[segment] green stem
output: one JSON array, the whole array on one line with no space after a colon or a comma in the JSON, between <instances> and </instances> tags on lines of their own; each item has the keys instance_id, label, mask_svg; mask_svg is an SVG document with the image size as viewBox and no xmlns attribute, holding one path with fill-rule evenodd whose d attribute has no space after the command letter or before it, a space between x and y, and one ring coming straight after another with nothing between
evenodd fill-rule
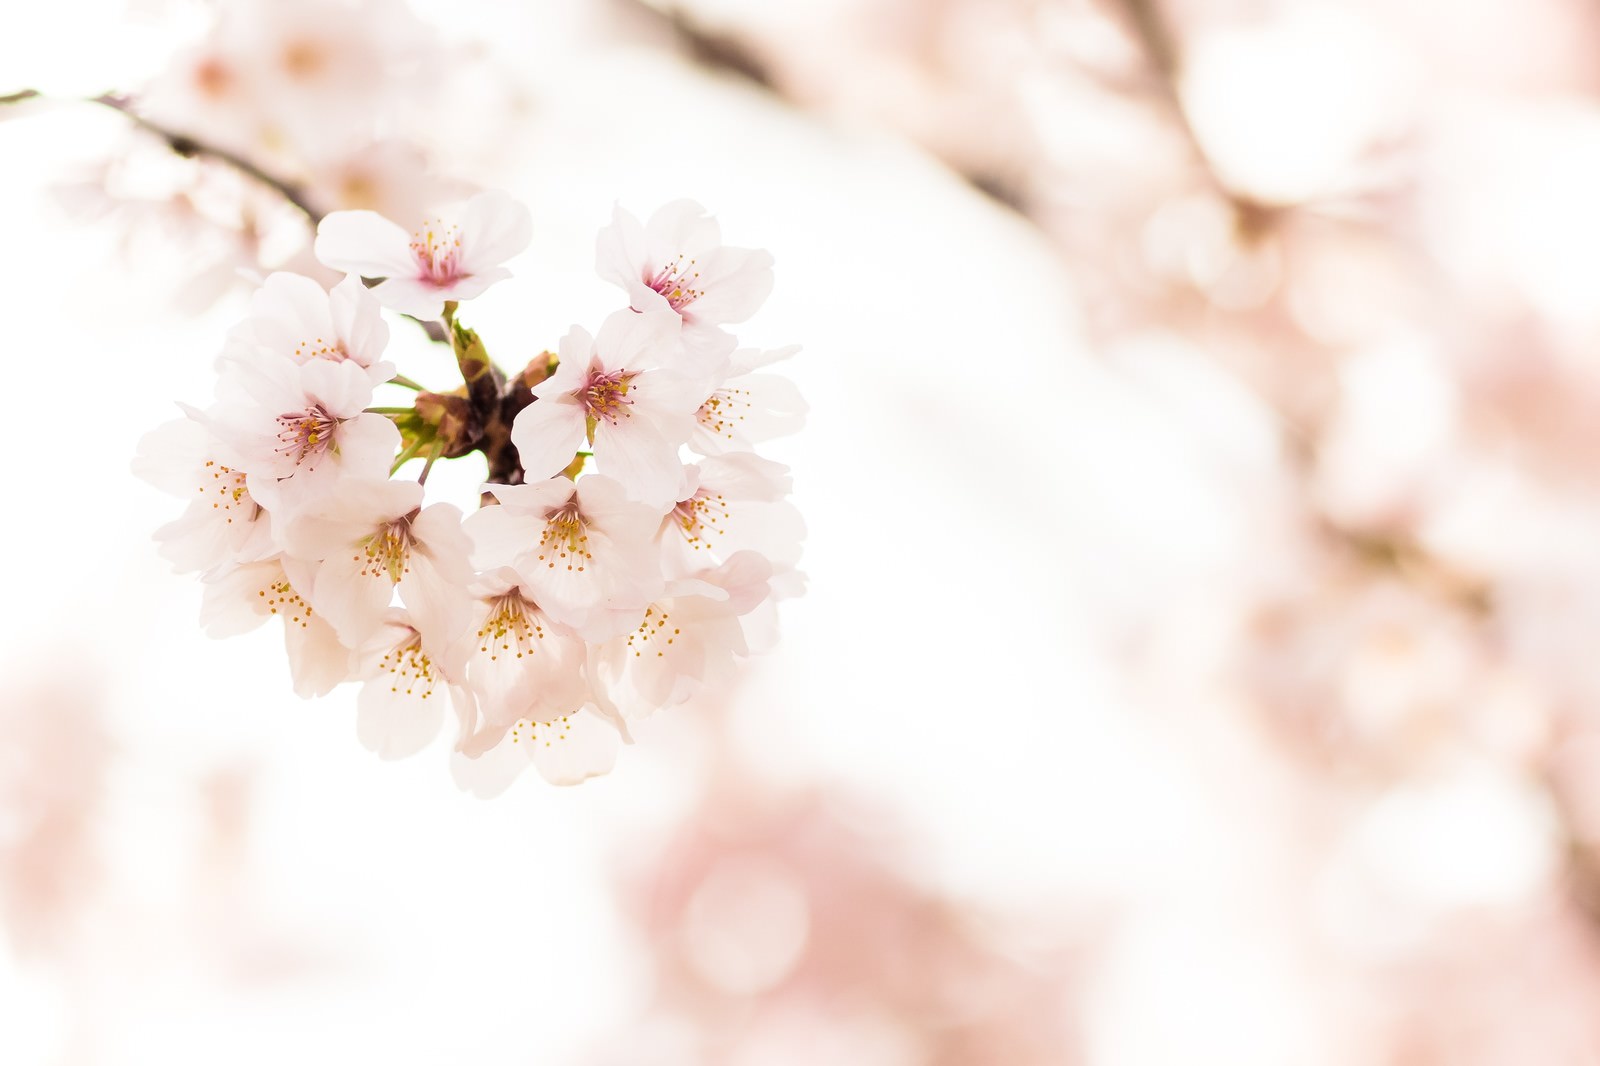
<instances>
[{"instance_id":1,"label":"green stem","mask_svg":"<svg viewBox=\"0 0 1600 1066\"><path fill-rule=\"evenodd\" d=\"M415 409L411 407L398 407L376 406L364 409L364 413L376 413L391 417L396 417L415 414Z\"/></svg>"},{"instance_id":2,"label":"green stem","mask_svg":"<svg viewBox=\"0 0 1600 1066\"><path fill-rule=\"evenodd\" d=\"M425 484L434 463L444 451L444 439L439 439L435 441L426 459L424 467L418 478L419 485Z\"/></svg>"},{"instance_id":3,"label":"green stem","mask_svg":"<svg viewBox=\"0 0 1600 1066\"><path fill-rule=\"evenodd\" d=\"M399 454L391 466L390 476L392 477L404 464L419 454L425 442L419 438L410 442Z\"/></svg>"},{"instance_id":4,"label":"green stem","mask_svg":"<svg viewBox=\"0 0 1600 1066\"><path fill-rule=\"evenodd\" d=\"M426 391L422 385L403 375L396 374L395 376L388 380L388 384L396 385L402 387L415 391Z\"/></svg>"}]
</instances>

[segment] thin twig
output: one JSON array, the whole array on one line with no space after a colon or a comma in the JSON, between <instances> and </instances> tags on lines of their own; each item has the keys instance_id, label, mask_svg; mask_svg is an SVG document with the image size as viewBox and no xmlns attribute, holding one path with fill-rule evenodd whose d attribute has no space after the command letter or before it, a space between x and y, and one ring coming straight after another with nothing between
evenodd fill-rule
<instances>
[{"instance_id":1,"label":"thin twig","mask_svg":"<svg viewBox=\"0 0 1600 1066\"><path fill-rule=\"evenodd\" d=\"M1255 233L1269 225L1277 212L1274 208L1234 189L1222 177L1193 124L1179 90L1181 59L1170 25L1161 7L1161 0L1117 0L1157 82L1157 90L1208 183L1233 209L1236 221L1242 232Z\"/></svg>"},{"instance_id":2,"label":"thin twig","mask_svg":"<svg viewBox=\"0 0 1600 1066\"><path fill-rule=\"evenodd\" d=\"M326 213L317 208L299 185L272 174L238 153L166 127L138 113L127 96L107 92L84 100L117 111L138 127L163 139L172 151L184 157L204 157L224 164L275 192L304 215L315 229ZM439 323L404 316L418 323L430 340L440 343L448 341L448 336ZM0 105L16 103L44 96L38 90L26 89L0 96Z\"/></svg>"},{"instance_id":3,"label":"thin twig","mask_svg":"<svg viewBox=\"0 0 1600 1066\"><path fill-rule=\"evenodd\" d=\"M418 485L425 484L434 463L440 456L444 449L444 439L436 439L432 448L426 458L424 466L418 478Z\"/></svg>"},{"instance_id":4,"label":"thin twig","mask_svg":"<svg viewBox=\"0 0 1600 1066\"><path fill-rule=\"evenodd\" d=\"M135 110L127 97L112 93L104 93L88 101L118 111L135 125L162 138L174 152L185 157L204 156L226 164L279 194L290 204L303 213L315 227L326 214L311 203L300 186L269 173L250 160L229 150L168 128L147 118Z\"/></svg>"}]
</instances>

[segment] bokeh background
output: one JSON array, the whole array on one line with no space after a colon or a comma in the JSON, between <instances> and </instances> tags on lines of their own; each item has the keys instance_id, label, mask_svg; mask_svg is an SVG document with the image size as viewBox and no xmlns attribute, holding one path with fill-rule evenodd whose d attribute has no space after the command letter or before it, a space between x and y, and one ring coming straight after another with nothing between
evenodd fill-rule
<instances>
[{"instance_id":1,"label":"bokeh background","mask_svg":"<svg viewBox=\"0 0 1600 1066\"><path fill-rule=\"evenodd\" d=\"M53 1064L337 1062L711 1066L1196 1066L1594 1066L1600 1056L1600 160L1600 9L1582 0L835 0L546 0L521 6L464 0L74 0L5 12L0 91L45 94L0 108L5 468L0 521L0 1062ZM148 537L174 506L128 473L139 436L209 390L210 361L264 270L310 268L305 221L269 191L210 159L185 158L93 97L112 91L140 114L302 184L317 204L399 211L479 185L505 187L531 204L537 237L508 282L472 304L472 321L498 350L534 353L616 302L592 271L593 237L618 201L638 213L689 195L718 215L728 241L772 250L779 283L742 341L805 346L787 367L813 408L804 433L775 444L808 522L806 597L783 604L783 639L729 690L654 718L611 776L562 790L530 778L490 803L457 792L441 746L407 762L381 763L355 743L351 695L296 701L274 632L212 643L197 628L198 584L167 573ZM437 352L397 327L408 374L440 380Z\"/></svg>"}]
</instances>

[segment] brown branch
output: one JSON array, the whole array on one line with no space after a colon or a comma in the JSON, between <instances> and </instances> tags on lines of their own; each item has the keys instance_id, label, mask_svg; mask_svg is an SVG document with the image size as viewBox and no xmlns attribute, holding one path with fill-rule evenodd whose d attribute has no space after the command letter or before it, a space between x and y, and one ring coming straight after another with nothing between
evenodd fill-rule
<instances>
[{"instance_id":1,"label":"brown branch","mask_svg":"<svg viewBox=\"0 0 1600 1066\"><path fill-rule=\"evenodd\" d=\"M1235 190L1222 178L1192 123L1178 88L1181 71L1181 57L1171 26L1161 8L1161 0L1114 0L1125 15L1133 35L1157 81L1157 91L1208 182L1232 207L1239 232L1245 236L1255 236L1268 228L1280 213L1279 209Z\"/></svg>"},{"instance_id":2,"label":"brown branch","mask_svg":"<svg viewBox=\"0 0 1600 1066\"><path fill-rule=\"evenodd\" d=\"M222 163L273 191L304 215L314 229L326 214L315 205L300 185L272 174L242 155L164 126L139 113L127 96L107 92L85 101L117 111L136 126L162 139L174 153L189 158L206 158ZM418 324L433 342L444 343L450 339L441 324L405 316ZM0 105L19 103L44 96L38 90L26 89L0 96Z\"/></svg>"},{"instance_id":3,"label":"brown branch","mask_svg":"<svg viewBox=\"0 0 1600 1066\"><path fill-rule=\"evenodd\" d=\"M174 152L185 157L205 157L221 162L279 194L284 200L304 214L314 228L326 214L312 204L300 186L269 173L250 160L229 150L168 128L138 113L127 97L112 93L104 93L88 101L118 111L135 125L163 139Z\"/></svg>"}]
</instances>

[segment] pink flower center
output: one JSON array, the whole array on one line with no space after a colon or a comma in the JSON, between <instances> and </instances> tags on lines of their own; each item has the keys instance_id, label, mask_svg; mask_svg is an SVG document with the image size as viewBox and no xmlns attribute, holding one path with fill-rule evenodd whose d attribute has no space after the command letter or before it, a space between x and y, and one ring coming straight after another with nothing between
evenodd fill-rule
<instances>
[{"instance_id":1,"label":"pink flower center","mask_svg":"<svg viewBox=\"0 0 1600 1066\"><path fill-rule=\"evenodd\" d=\"M424 222L422 228L414 235L409 247L418 264L420 280L439 288L451 285L463 276L460 269L461 243L458 227L444 225L442 221Z\"/></svg>"},{"instance_id":2,"label":"pink flower center","mask_svg":"<svg viewBox=\"0 0 1600 1066\"><path fill-rule=\"evenodd\" d=\"M685 307L705 293L693 286L701 273L695 269L697 260L692 259L686 260L681 254L661 268L653 275L645 275L643 280L652 289L666 298L673 309L681 314Z\"/></svg>"},{"instance_id":3,"label":"pink flower center","mask_svg":"<svg viewBox=\"0 0 1600 1066\"><path fill-rule=\"evenodd\" d=\"M313 404L302 411L282 413L275 419L279 427L277 438L280 442L276 450L279 454L292 457L297 466L313 464L325 454L333 443L340 420L331 414L321 404Z\"/></svg>"},{"instance_id":4,"label":"pink flower center","mask_svg":"<svg viewBox=\"0 0 1600 1066\"><path fill-rule=\"evenodd\" d=\"M626 408L635 402L627 397L635 372L621 370L610 373L591 371L585 386L580 394L588 417L598 421L603 420L615 426L620 418L629 416Z\"/></svg>"}]
</instances>

